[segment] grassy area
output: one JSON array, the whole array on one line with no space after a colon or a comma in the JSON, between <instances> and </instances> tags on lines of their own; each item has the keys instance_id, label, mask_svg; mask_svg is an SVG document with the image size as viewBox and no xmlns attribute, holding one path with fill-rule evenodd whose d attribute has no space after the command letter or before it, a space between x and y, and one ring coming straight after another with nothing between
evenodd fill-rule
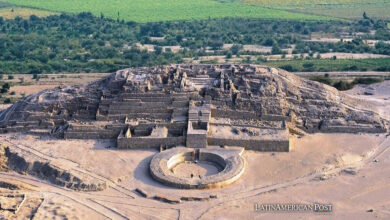
<instances>
[{"instance_id":1,"label":"grassy area","mask_svg":"<svg viewBox=\"0 0 390 220\"><path fill-rule=\"evenodd\" d=\"M56 14L56 13L48 11L36 9L26 8L0 8L0 17L2 17L8 19L12 19L16 17L28 18L32 15L35 15L39 17L45 17L51 15Z\"/></svg>"},{"instance_id":2,"label":"grassy area","mask_svg":"<svg viewBox=\"0 0 390 220\"><path fill-rule=\"evenodd\" d=\"M361 18L363 13L366 12L368 16L372 18L383 19L390 19L390 3L381 5L379 4L370 4L365 6L357 5L349 5L329 6L325 6L309 7L302 9L296 9L292 11L301 12L310 11L312 14L328 16L347 19L357 19Z\"/></svg>"},{"instance_id":3,"label":"grassy area","mask_svg":"<svg viewBox=\"0 0 390 220\"><path fill-rule=\"evenodd\" d=\"M338 59L334 60L330 59L312 60L299 60L279 61L275 61L263 62L260 64L281 68L291 72L312 72L317 71L321 72L342 71L390 71L390 58L380 58L378 59L358 59L354 60L348 59Z\"/></svg>"},{"instance_id":4,"label":"grassy area","mask_svg":"<svg viewBox=\"0 0 390 220\"><path fill-rule=\"evenodd\" d=\"M352 89L355 85L360 84L370 85L371 84L383 82L384 80L383 78L363 77L356 78L352 80L347 81L345 80L338 80L336 81L326 76L318 76L310 78L311 80L323 83L334 87L342 91Z\"/></svg>"},{"instance_id":5,"label":"grassy area","mask_svg":"<svg viewBox=\"0 0 390 220\"><path fill-rule=\"evenodd\" d=\"M329 17L311 15L300 13L291 12L263 7L256 5L243 4L242 2L223 2L211 0L197 0L195 1L185 0L94 0L30 0L4 0L4 1L17 5L59 12L65 12L78 13L88 11L99 17L102 12L106 16L115 19L119 18L127 21L146 22L176 20L185 20L215 18L234 17L262 18L271 19L317 20L329 20Z\"/></svg>"},{"instance_id":6,"label":"grassy area","mask_svg":"<svg viewBox=\"0 0 390 220\"><path fill-rule=\"evenodd\" d=\"M301 1L293 0L236 0L251 4L258 5L281 9L307 13L334 17L350 19L351 18L361 18L364 11L371 17L386 19L390 18L390 0L299 0Z\"/></svg>"}]
</instances>

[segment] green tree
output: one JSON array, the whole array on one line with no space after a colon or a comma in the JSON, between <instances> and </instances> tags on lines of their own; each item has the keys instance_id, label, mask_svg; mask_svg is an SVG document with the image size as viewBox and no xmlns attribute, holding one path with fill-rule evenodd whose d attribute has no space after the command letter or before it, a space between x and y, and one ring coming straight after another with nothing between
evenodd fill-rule
<instances>
[{"instance_id":1,"label":"green tree","mask_svg":"<svg viewBox=\"0 0 390 220\"><path fill-rule=\"evenodd\" d=\"M242 49L242 45L237 44L233 44L231 48L230 49L231 53L235 55L237 55L240 51Z\"/></svg>"},{"instance_id":2,"label":"green tree","mask_svg":"<svg viewBox=\"0 0 390 220\"><path fill-rule=\"evenodd\" d=\"M271 53L274 54L281 54L282 52L282 51L278 44L276 43L274 43L272 47L272 49Z\"/></svg>"},{"instance_id":3,"label":"green tree","mask_svg":"<svg viewBox=\"0 0 390 220\"><path fill-rule=\"evenodd\" d=\"M7 93L9 91L10 87L11 87L9 83L4 83L2 86L1 93Z\"/></svg>"},{"instance_id":4,"label":"green tree","mask_svg":"<svg viewBox=\"0 0 390 220\"><path fill-rule=\"evenodd\" d=\"M363 18L366 19L370 19L364 10L363 14Z\"/></svg>"}]
</instances>

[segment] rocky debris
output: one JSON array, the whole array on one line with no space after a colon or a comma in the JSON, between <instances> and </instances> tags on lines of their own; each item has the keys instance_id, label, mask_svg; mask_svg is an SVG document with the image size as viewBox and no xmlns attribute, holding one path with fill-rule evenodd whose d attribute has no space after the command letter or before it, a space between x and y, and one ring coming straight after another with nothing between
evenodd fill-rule
<instances>
[{"instance_id":1,"label":"rocky debris","mask_svg":"<svg viewBox=\"0 0 390 220\"><path fill-rule=\"evenodd\" d=\"M40 197L36 197L36 195L28 194L4 194L0 196L0 219L34 219L35 215L37 212L44 199Z\"/></svg>"},{"instance_id":2,"label":"rocky debris","mask_svg":"<svg viewBox=\"0 0 390 220\"><path fill-rule=\"evenodd\" d=\"M8 169L7 162L8 164L8 159L5 154L5 146L1 144L0 145L0 171L7 171Z\"/></svg>"},{"instance_id":3,"label":"rocky debris","mask_svg":"<svg viewBox=\"0 0 390 220\"><path fill-rule=\"evenodd\" d=\"M59 167L54 165L49 161L16 148L6 147L5 150L6 157L8 158L8 167L11 169L21 173L27 173L49 181L54 184L71 189L85 191L98 191L106 189L107 183L99 179L81 173L74 170L65 170Z\"/></svg>"},{"instance_id":4,"label":"rocky debris","mask_svg":"<svg viewBox=\"0 0 390 220\"><path fill-rule=\"evenodd\" d=\"M180 198L182 199L180 200L185 201L208 201L213 198L215 198L211 196L207 197L195 197L191 196L189 197L185 196Z\"/></svg>"},{"instance_id":5,"label":"rocky debris","mask_svg":"<svg viewBox=\"0 0 390 220\"><path fill-rule=\"evenodd\" d=\"M211 199L216 199L217 197L217 195L210 195L207 197L189 196L183 196L179 199L172 198L164 195L156 195L152 196L151 194L144 190L139 188L136 188L135 191L137 193L143 197L146 198L150 198L164 202L173 204L180 203L183 201L208 201Z\"/></svg>"},{"instance_id":6,"label":"rocky debris","mask_svg":"<svg viewBox=\"0 0 390 220\"><path fill-rule=\"evenodd\" d=\"M84 86L60 87L36 93L25 98L16 103L5 110L0 112L0 132L4 133L9 132L15 132L28 131L32 129L49 129L53 131L66 124L67 121L72 119L76 120L79 118L86 120L94 118L99 102L101 94L101 90L100 86L103 86L107 79L106 78L96 81Z\"/></svg>"},{"instance_id":7,"label":"rocky debris","mask_svg":"<svg viewBox=\"0 0 390 220\"><path fill-rule=\"evenodd\" d=\"M84 86L76 86L46 90L28 97L11 106L7 110L0 112L0 132L12 132L27 131L33 129L50 129L61 138L57 131L65 132L69 121L80 122L89 122L97 120L124 120L125 115L118 115L121 109L127 107L122 105L114 107L110 104L131 98L131 94L147 94L160 93L183 96L184 94L195 99L211 100L213 114L241 112L246 115L253 115L263 120L276 119L285 121L290 131L303 132L364 132L377 133L386 132L389 123L373 112L355 108L358 100L341 93L334 88L323 84L298 77L283 70L264 66L231 64L209 65L200 65L184 64L144 68L124 69L103 79ZM173 121L180 117L180 111L162 111L154 112L148 107L143 111L129 113L128 119L135 122L141 118L163 116L170 114ZM95 129L100 135L89 133L91 137L106 138L116 138L122 128L119 124L113 134L108 134ZM182 102L181 97L177 97L170 105L178 105Z\"/></svg>"},{"instance_id":8,"label":"rocky debris","mask_svg":"<svg viewBox=\"0 0 390 220\"><path fill-rule=\"evenodd\" d=\"M323 174L316 176L312 179L315 181L324 181L329 179L333 177L335 174Z\"/></svg>"},{"instance_id":9,"label":"rocky debris","mask_svg":"<svg viewBox=\"0 0 390 220\"><path fill-rule=\"evenodd\" d=\"M0 181L0 188L3 188L11 190L17 190L21 188L17 185L12 183L11 183L3 181Z\"/></svg>"},{"instance_id":10,"label":"rocky debris","mask_svg":"<svg viewBox=\"0 0 390 220\"><path fill-rule=\"evenodd\" d=\"M163 195L158 194L158 195L153 196L153 199L163 202L172 204L176 204L181 203L181 200L179 199L173 198Z\"/></svg>"},{"instance_id":11,"label":"rocky debris","mask_svg":"<svg viewBox=\"0 0 390 220\"><path fill-rule=\"evenodd\" d=\"M210 195L209 198L214 199L218 198L218 196L213 194L214 195Z\"/></svg>"},{"instance_id":12,"label":"rocky debris","mask_svg":"<svg viewBox=\"0 0 390 220\"><path fill-rule=\"evenodd\" d=\"M341 169L341 173L347 174L350 175L356 175L358 171L357 168L352 167L348 167L346 168L342 170Z\"/></svg>"},{"instance_id":13,"label":"rocky debris","mask_svg":"<svg viewBox=\"0 0 390 220\"><path fill-rule=\"evenodd\" d=\"M135 191L136 192L142 196L142 197L149 198L150 197L149 193L142 189L138 188L136 188Z\"/></svg>"},{"instance_id":14,"label":"rocky debris","mask_svg":"<svg viewBox=\"0 0 390 220\"><path fill-rule=\"evenodd\" d=\"M370 96L375 95L373 94L375 93L366 91L365 90L364 95Z\"/></svg>"},{"instance_id":15,"label":"rocky debris","mask_svg":"<svg viewBox=\"0 0 390 220\"><path fill-rule=\"evenodd\" d=\"M14 195L10 194L12 195L4 195L0 196L0 213L6 211L16 213L25 198L25 195Z\"/></svg>"}]
</instances>

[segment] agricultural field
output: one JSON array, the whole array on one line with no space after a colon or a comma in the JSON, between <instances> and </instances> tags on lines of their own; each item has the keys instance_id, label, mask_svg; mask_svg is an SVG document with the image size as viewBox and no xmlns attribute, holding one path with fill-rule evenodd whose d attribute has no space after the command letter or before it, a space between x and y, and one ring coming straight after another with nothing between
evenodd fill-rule
<instances>
[{"instance_id":1,"label":"agricultural field","mask_svg":"<svg viewBox=\"0 0 390 220\"><path fill-rule=\"evenodd\" d=\"M302 60L274 61L262 62L259 63L269 66L277 67L285 69L292 72L313 72L317 71L321 72L344 71L383 71L390 70L390 58L378 58L374 59L335 59L337 60L330 59L324 59Z\"/></svg>"},{"instance_id":2,"label":"agricultural field","mask_svg":"<svg viewBox=\"0 0 390 220\"><path fill-rule=\"evenodd\" d=\"M252 5L236 1L232 1L198 0L194 1L184 0L113 0L109 1L103 0L85 0L81 1L75 0L31 0L27 1L23 0L2 0L15 5L46 10L57 12L68 12L73 13L90 12L97 16L103 15L110 18L128 21L147 22L186 20L231 17L263 18L270 19L283 19L306 20L328 20L332 18L307 14L296 12L290 12L282 10L263 7L259 5Z\"/></svg>"},{"instance_id":3,"label":"agricultural field","mask_svg":"<svg viewBox=\"0 0 390 220\"><path fill-rule=\"evenodd\" d=\"M390 0L298 0L198 0L194 1L180 0L114 0L110 1L96 0L85 0L81 1L73 0L31 0L27 1L23 0L0 0L0 8L4 7L11 8L10 4L17 7L26 7L32 9L19 9L22 17L32 13L44 16L50 13L46 11L59 12L68 12L72 13L91 12L97 16L103 15L110 18L128 21L145 22L170 21L230 17L260 18L273 19L318 20L343 19L354 19L361 18L364 11L369 17L383 19L390 19ZM17 13L12 14L4 14L6 18L11 17ZM38 12L33 9L40 9Z\"/></svg>"},{"instance_id":4,"label":"agricultural field","mask_svg":"<svg viewBox=\"0 0 390 220\"><path fill-rule=\"evenodd\" d=\"M56 14L58 13L43 10L28 8L22 8L18 7L14 8L8 7L1 8L0 6L0 17L2 17L6 19L12 19L16 17L21 17L25 19L27 19L32 15L38 16L39 17L45 17L51 15Z\"/></svg>"},{"instance_id":5,"label":"agricultural field","mask_svg":"<svg viewBox=\"0 0 390 220\"><path fill-rule=\"evenodd\" d=\"M390 0L298 0L300 1L294 0L235 0L249 4L265 6L278 9L305 13L310 14L321 15L339 18L348 19L354 19L361 18L363 13L366 12L368 16L375 18L386 19L390 19Z\"/></svg>"}]
</instances>

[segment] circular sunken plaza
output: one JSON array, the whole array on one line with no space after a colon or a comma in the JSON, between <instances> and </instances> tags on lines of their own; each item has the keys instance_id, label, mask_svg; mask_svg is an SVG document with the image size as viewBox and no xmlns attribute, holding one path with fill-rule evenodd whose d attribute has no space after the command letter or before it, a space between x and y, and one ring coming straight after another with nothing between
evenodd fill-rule
<instances>
[{"instance_id":1,"label":"circular sunken plaza","mask_svg":"<svg viewBox=\"0 0 390 220\"><path fill-rule=\"evenodd\" d=\"M244 159L241 156L244 149L242 148L224 149L215 148L201 149L197 149L181 147L176 147L159 153L154 156L150 164L150 171L153 178L166 185L174 187L186 189L223 187L235 181L244 173L245 167ZM199 168L212 171L219 170L215 174L209 175L205 175L199 174ZM203 163L203 166L193 166L194 163ZM177 166L183 166L181 170L175 172ZM184 176L183 173L188 173L189 170L190 175Z\"/></svg>"}]
</instances>

